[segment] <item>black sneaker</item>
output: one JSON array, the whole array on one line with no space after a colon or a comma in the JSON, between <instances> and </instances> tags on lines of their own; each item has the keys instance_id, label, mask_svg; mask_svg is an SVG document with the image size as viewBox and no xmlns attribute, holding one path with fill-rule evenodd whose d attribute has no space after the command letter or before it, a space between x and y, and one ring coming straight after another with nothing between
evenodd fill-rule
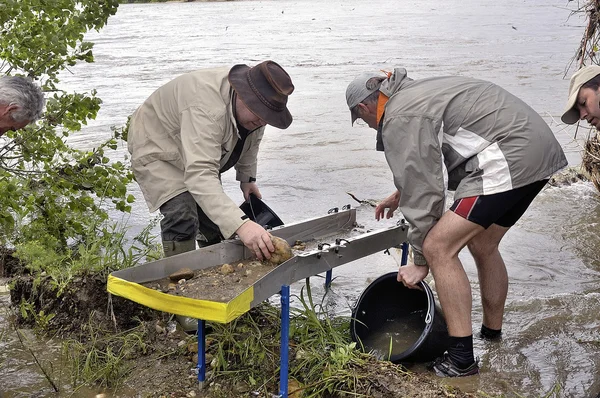
<instances>
[{"instance_id":1,"label":"black sneaker","mask_svg":"<svg viewBox=\"0 0 600 398\"><path fill-rule=\"evenodd\" d=\"M445 354L437 359L428 366L428 369L434 371L438 377L459 377L470 376L475 375L479 373L478 359L475 360L475 362L466 368L462 369L455 365L450 358L446 352Z\"/></svg>"},{"instance_id":2,"label":"black sneaker","mask_svg":"<svg viewBox=\"0 0 600 398\"><path fill-rule=\"evenodd\" d=\"M481 332L477 333L477 338L478 338L485 341L494 341L494 342L503 340L502 339L502 333L499 334L494 336L490 336L490 335L489 335Z\"/></svg>"}]
</instances>

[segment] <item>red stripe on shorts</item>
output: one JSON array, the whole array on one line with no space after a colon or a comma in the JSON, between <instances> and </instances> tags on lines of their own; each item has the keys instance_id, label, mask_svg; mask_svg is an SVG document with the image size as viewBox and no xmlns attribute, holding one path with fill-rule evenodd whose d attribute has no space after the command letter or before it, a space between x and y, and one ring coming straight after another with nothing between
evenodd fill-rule
<instances>
[{"instance_id":1,"label":"red stripe on shorts","mask_svg":"<svg viewBox=\"0 0 600 398\"><path fill-rule=\"evenodd\" d=\"M454 210L455 213L468 220L469 218L470 213L474 206L478 198L478 196L473 196L475 197L469 197L460 199L458 205Z\"/></svg>"}]
</instances>

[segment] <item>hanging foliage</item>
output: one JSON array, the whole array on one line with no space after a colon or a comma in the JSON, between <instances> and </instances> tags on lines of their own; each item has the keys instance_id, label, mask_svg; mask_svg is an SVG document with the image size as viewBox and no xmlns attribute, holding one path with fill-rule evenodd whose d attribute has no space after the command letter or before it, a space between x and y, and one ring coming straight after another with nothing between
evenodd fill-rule
<instances>
[{"instance_id":1,"label":"hanging foliage","mask_svg":"<svg viewBox=\"0 0 600 398\"><path fill-rule=\"evenodd\" d=\"M0 4L0 75L18 75L30 77L43 87L47 100L46 110L42 120L19 131L8 133L0 142L0 246L14 246L27 241L36 240L52 250L61 250L96 233L111 209L129 211L133 196L128 194L126 187L133 177L125 163L111 161L109 156L125 133L124 129L113 129L111 138L90 150L77 150L68 144L67 138L80 132L81 127L97 115L101 102L94 91L87 93L67 92L59 87L59 73L79 62L93 62L93 44L84 40L85 32L101 29L117 10L118 0L2 0Z\"/></svg>"}]
</instances>

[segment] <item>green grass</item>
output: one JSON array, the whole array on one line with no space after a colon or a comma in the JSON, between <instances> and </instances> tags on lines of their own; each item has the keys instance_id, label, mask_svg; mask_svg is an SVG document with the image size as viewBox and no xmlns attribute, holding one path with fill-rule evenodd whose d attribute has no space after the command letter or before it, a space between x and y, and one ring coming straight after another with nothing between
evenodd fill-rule
<instances>
[{"instance_id":1,"label":"green grass","mask_svg":"<svg viewBox=\"0 0 600 398\"><path fill-rule=\"evenodd\" d=\"M304 397L321 397L341 391L356 397L365 396L360 391L368 391L369 380L367 375L360 368L373 358L358 350L355 343L350 340L349 325L350 317L332 317L324 308L322 304L314 304L309 283L298 296L301 308L291 308L290 329L290 378L296 381L297 387L289 389L290 396L297 390L301 390ZM207 337L208 353L213 356L211 377L216 380L233 378L235 383L244 383L251 389L265 394L276 389L280 363L280 309L268 304L264 304L228 324L210 324L212 331Z\"/></svg>"},{"instance_id":2,"label":"green grass","mask_svg":"<svg viewBox=\"0 0 600 398\"><path fill-rule=\"evenodd\" d=\"M79 338L64 340L62 347L62 362L69 365L72 386L94 385L115 388L126 378L134 365L130 360L144 355L147 351L146 339L147 331L145 324L141 323L135 328L119 333L115 333L99 327L92 322L93 313L87 325L84 325L82 334Z\"/></svg>"}]
</instances>

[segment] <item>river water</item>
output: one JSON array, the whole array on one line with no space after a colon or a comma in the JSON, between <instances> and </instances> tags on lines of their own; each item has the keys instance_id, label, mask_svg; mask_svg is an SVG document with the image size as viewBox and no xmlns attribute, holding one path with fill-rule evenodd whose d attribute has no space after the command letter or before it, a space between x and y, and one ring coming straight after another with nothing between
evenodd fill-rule
<instances>
[{"instance_id":1,"label":"river water","mask_svg":"<svg viewBox=\"0 0 600 398\"><path fill-rule=\"evenodd\" d=\"M576 129L558 124L568 88L565 72L580 41L585 20L572 14L567 0L458 0L434 1L350 0L342 1L280 0L122 5L105 28L86 37L95 43L96 63L76 66L61 76L65 87L82 91L96 88L104 103L99 116L70 141L79 148L89 148L109 137L111 125L120 126L154 89L180 74L199 68L240 63L254 64L269 58L283 65L292 77L296 88L288 104L295 121L286 131L267 127L259 158L258 182L265 201L287 223L323 215L331 208L348 204L357 205L358 222L373 230L393 225L398 218L377 223L374 219L373 208L353 201L347 191L362 199L381 199L395 190L383 154L375 151L375 132L363 126L351 127L344 94L348 82L361 71L405 67L413 78L458 74L494 81L528 102L546 119L566 151L571 166L580 164L580 142L572 139ZM577 183L570 186L545 189L519 223L507 235L501 247L508 268L510 283L502 342L492 343L475 340L475 351L482 361L482 376L453 382L472 392L479 389L508 396L542 396L553 389L556 397L595 397L600 391L600 198L591 183ZM375 278L398 267L390 256L379 253L337 268L329 301L339 313L347 314L364 288ZM43 377L20 350L18 342L8 328L0 331L2 388L7 396L27 396L44 384ZM135 234L151 219L137 186L131 186L137 200L131 216L121 219ZM468 253L461 253L474 293L473 327L476 332L482 320L475 266ZM225 190L238 204L243 201L232 171L223 176ZM127 152L124 144L113 158L125 159ZM20 364L5 360L11 355L24 358Z\"/></svg>"}]
</instances>

